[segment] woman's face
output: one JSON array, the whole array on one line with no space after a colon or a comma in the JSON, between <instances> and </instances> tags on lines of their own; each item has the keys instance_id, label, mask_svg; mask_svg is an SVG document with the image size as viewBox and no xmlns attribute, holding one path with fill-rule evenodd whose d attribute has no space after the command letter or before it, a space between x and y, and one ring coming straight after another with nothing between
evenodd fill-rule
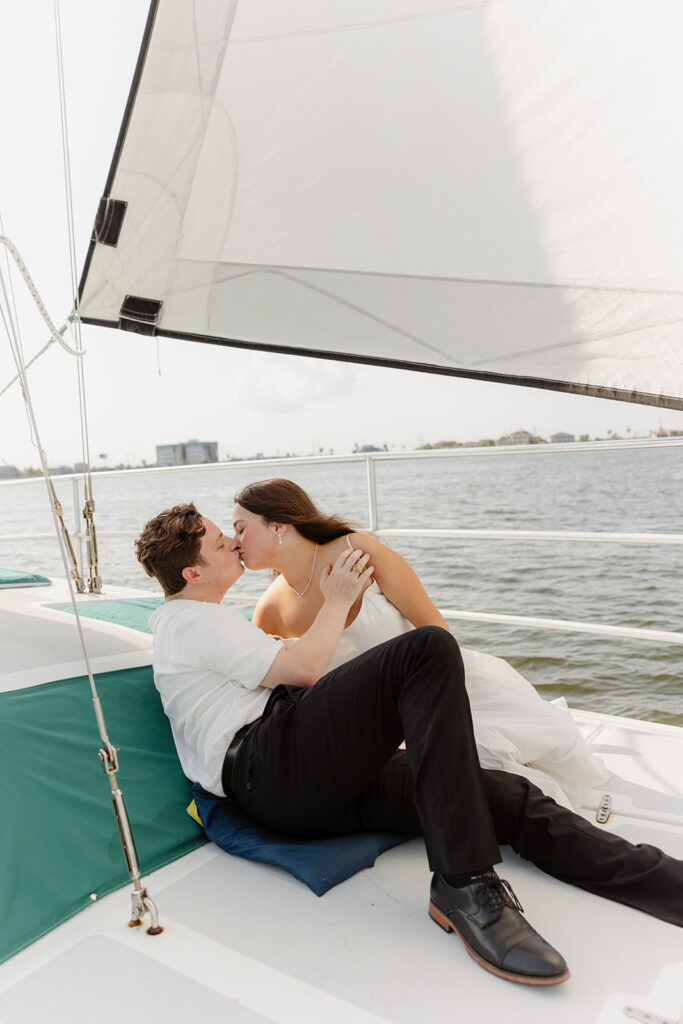
<instances>
[{"instance_id":1,"label":"woman's face","mask_svg":"<svg viewBox=\"0 0 683 1024\"><path fill-rule=\"evenodd\" d=\"M235 537L239 544L241 553L241 560L248 569L255 570L272 567L274 551L277 541L277 537L274 524L268 523L262 516L252 513L236 503L233 515L233 525Z\"/></svg>"}]
</instances>

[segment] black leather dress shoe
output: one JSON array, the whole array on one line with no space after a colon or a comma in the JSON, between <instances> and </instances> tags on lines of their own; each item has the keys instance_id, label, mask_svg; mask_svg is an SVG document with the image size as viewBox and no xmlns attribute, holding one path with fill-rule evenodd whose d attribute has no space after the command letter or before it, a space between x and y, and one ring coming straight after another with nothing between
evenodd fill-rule
<instances>
[{"instance_id":1,"label":"black leather dress shoe","mask_svg":"<svg viewBox=\"0 0 683 1024\"><path fill-rule=\"evenodd\" d=\"M463 942L468 952L483 968L504 979L530 985L553 985L565 981L570 975L563 957L531 927L521 914L522 909L507 881L501 880L492 869L472 878L468 884L456 887L448 884L441 875L434 874L431 887L429 913L433 920L448 932L455 931Z\"/></svg>"}]
</instances>

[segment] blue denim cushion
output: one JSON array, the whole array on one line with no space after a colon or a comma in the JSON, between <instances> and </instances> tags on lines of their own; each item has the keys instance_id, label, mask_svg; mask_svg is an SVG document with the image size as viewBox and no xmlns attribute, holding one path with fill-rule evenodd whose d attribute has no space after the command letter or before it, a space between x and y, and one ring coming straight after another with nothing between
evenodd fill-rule
<instances>
[{"instance_id":1,"label":"blue denim cushion","mask_svg":"<svg viewBox=\"0 0 683 1024\"><path fill-rule=\"evenodd\" d=\"M192 792L207 837L228 853L282 868L304 883L318 896L322 896L331 888L363 869L372 866L379 854L407 840L408 836L385 833L365 833L318 839L304 839L278 834L259 824L241 809L233 797L215 797L195 783Z\"/></svg>"}]
</instances>

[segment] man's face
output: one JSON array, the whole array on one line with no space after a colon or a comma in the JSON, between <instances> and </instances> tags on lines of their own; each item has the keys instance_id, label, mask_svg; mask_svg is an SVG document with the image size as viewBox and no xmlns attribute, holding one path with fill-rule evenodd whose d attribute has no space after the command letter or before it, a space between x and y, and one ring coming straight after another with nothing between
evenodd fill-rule
<instances>
[{"instance_id":1,"label":"man's face","mask_svg":"<svg viewBox=\"0 0 683 1024\"><path fill-rule=\"evenodd\" d=\"M244 568L240 560L240 554L238 542L235 538L226 537L215 523L202 516L206 530L201 542L200 553L204 563L197 566L205 582L211 585L215 585L217 589L228 588L234 584L244 572Z\"/></svg>"}]
</instances>

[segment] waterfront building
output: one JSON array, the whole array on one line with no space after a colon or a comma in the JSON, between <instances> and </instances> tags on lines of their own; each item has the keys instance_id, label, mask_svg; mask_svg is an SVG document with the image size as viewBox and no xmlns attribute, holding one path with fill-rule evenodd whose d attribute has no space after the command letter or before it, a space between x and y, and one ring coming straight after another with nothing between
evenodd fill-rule
<instances>
[{"instance_id":1,"label":"waterfront building","mask_svg":"<svg viewBox=\"0 0 683 1024\"><path fill-rule=\"evenodd\" d=\"M183 443L159 445L156 446L156 466L193 465L207 463L213 463L218 461L218 443L214 441L199 441L194 438Z\"/></svg>"},{"instance_id":2,"label":"waterfront building","mask_svg":"<svg viewBox=\"0 0 683 1024\"><path fill-rule=\"evenodd\" d=\"M216 441L206 442L193 439L186 442L184 446L185 450L185 463L191 465L209 463L214 463L218 461L218 445Z\"/></svg>"},{"instance_id":3,"label":"waterfront building","mask_svg":"<svg viewBox=\"0 0 683 1024\"><path fill-rule=\"evenodd\" d=\"M169 466L184 465L186 462L185 444L166 444L156 446L156 462L157 466Z\"/></svg>"},{"instance_id":4,"label":"waterfront building","mask_svg":"<svg viewBox=\"0 0 683 1024\"><path fill-rule=\"evenodd\" d=\"M551 443L575 443L575 436L571 434L563 432L559 432L552 435L550 439Z\"/></svg>"},{"instance_id":5,"label":"waterfront building","mask_svg":"<svg viewBox=\"0 0 683 1024\"><path fill-rule=\"evenodd\" d=\"M530 444L534 443L534 437L530 432L520 429L500 438L497 443L499 445L511 445Z\"/></svg>"}]
</instances>

